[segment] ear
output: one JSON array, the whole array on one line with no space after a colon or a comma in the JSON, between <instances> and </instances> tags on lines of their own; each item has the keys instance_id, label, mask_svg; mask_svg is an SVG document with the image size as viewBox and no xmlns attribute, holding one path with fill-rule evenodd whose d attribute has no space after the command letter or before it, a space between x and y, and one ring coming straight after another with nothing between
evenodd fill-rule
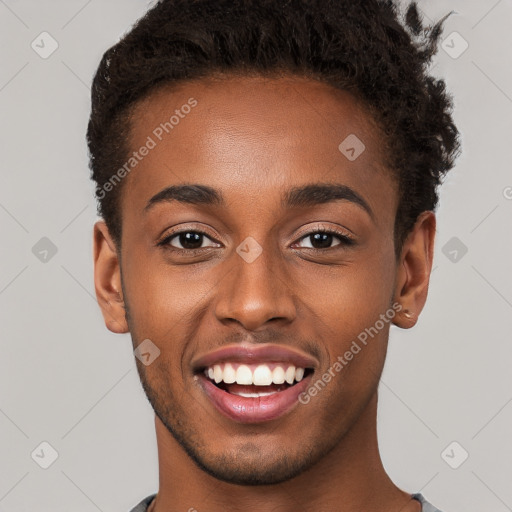
<instances>
[{"instance_id":1,"label":"ear","mask_svg":"<svg viewBox=\"0 0 512 512\"><path fill-rule=\"evenodd\" d=\"M129 333L124 306L124 300L122 296L120 265L115 245L110 235L107 227L104 221L99 221L94 224L93 244L94 266L94 277L96 296L103 315L106 327L111 331L115 333Z\"/></svg>"},{"instance_id":2,"label":"ear","mask_svg":"<svg viewBox=\"0 0 512 512\"><path fill-rule=\"evenodd\" d=\"M418 218L413 229L408 235L401 252L398 268L395 291L395 302L401 304L402 308L394 318L393 323L402 328L409 328L415 325L426 301L433 257L435 233L436 229L436 219L434 213L430 211L425 211Z\"/></svg>"}]
</instances>

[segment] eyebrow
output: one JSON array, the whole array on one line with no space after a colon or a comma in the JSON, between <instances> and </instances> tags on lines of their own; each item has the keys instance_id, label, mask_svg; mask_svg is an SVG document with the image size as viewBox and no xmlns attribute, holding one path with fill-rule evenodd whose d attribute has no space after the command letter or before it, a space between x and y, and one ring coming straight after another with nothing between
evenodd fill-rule
<instances>
[{"instance_id":1,"label":"eyebrow","mask_svg":"<svg viewBox=\"0 0 512 512\"><path fill-rule=\"evenodd\" d=\"M281 202L282 208L305 208L341 200L345 200L353 203L364 209L373 219L373 212L369 205L361 196L348 186L342 184L322 183L316 183L292 188L283 195ZM172 185L157 193L149 200L144 209L145 213L158 203L178 201L187 204L217 206L222 206L226 204L221 192L207 185L195 184Z\"/></svg>"},{"instance_id":2,"label":"eyebrow","mask_svg":"<svg viewBox=\"0 0 512 512\"><path fill-rule=\"evenodd\" d=\"M222 193L211 187L199 184L189 184L183 185L170 186L160 191L149 200L144 209L145 212L149 210L155 205L159 203L177 201L182 203L200 205L223 206L225 203Z\"/></svg>"},{"instance_id":3,"label":"eyebrow","mask_svg":"<svg viewBox=\"0 0 512 512\"><path fill-rule=\"evenodd\" d=\"M345 200L353 203L364 209L373 219L374 217L373 212L368 203L361 196L348 186L341 184L318 183L292 188L286 193L282 200L282 206L286 208L299 207L308 207L332 202L340 200Z\"/></svg>"}]
</instances>

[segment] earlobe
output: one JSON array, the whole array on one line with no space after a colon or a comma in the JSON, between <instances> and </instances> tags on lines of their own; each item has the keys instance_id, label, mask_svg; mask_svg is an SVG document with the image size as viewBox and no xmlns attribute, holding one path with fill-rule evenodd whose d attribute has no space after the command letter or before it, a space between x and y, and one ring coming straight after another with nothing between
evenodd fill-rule
<instances>
[{"instance_id":1,"label":"earlobe","mask_svg":"<svg viewBox=\"0 0 512 512\"><path fill-rule=\"evenodd\" d=\"M97 299L103 315L106 327L111 331L115 333L127 333L129 330L127 325L121 286L120 265L115 245L110 235L107 227L104 221L99 221L94 224L93 245L94 271L95 290Z\"/></svg>"},{"instance_id":2,"label":"earlobe","mask_svg":"<svg viewBox=\"0 0 512 512\"><path fill-rule=\"evenodd\" d=\"M403 306L394 319L394 324L402 328L409 328L415 325L426 301L432 264L436 224L434 212L426 211L419 216L413 229L409 234L402 248L397 274L394 301Z\"/></svg>"}]
</instances>

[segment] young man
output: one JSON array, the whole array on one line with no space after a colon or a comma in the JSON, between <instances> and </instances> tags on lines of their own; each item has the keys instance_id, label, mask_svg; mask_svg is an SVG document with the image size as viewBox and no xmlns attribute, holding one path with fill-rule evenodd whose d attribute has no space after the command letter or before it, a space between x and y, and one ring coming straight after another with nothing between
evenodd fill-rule
<instances>
[{"instance_id":1,"label":"young man","mask_svg":"<svg viewBox=\"0 0 512 512\"><path fill-rule=\"evenodd\" d=\"M159 459L159 491L136 506L134 512L306 511L387 512L437 511L420 495L399 490L384 470L378 451L376 420L378 383L384 365L390 324L411 329L425 304L432 262L438 184L459 153L458 132L451 118L452 103L443 85L424 72L435 51L443 20L424 30L415 4L408 6L403 26L399 21L401 13L391 0L164 0L155 5L120 42L106 52L94 79L88 140L101 220L94 227L95 290L109 331L131 333L141 383L154 410Z\"/></svg>"}]
</instances>

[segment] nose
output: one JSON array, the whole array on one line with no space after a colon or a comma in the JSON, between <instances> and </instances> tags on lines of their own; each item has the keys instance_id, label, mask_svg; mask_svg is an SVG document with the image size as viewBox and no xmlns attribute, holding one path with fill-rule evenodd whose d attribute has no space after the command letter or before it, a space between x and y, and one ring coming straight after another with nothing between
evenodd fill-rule
<instances>
[{"instance_id":1,"label":"nose","mask_svg":"<svg viewBox=\"0 0 512 512\"><path fill-rule=\"evenodd\" d=\"M215 308L215 315L220 322L225 323L236 321L242 325L246 330L254 331L270 321L281 321L285 323L291 323L296 316L296 307L294 301L294 294L289 280L285 274L277 256L264 247L261 253L254 261L243 259L237 252L233 252L232 259L228 264L232 265L232 269L219 284L217 288L217 300Z\"/></svg>"}]
</instances>

